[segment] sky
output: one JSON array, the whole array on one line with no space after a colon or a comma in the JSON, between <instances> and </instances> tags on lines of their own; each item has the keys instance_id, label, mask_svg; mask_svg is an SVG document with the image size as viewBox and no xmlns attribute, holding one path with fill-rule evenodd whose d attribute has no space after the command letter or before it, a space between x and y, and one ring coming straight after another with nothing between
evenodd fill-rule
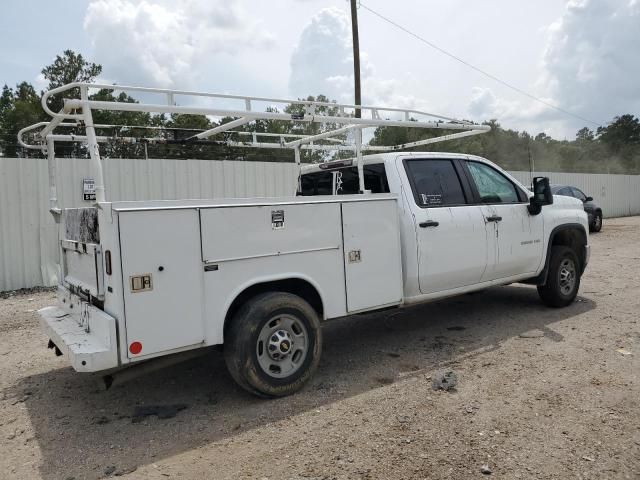
<instances>
[{"instance_id":1,"label":"sky","mask_svg":"<svg viewBox=\"0 0 640 480\"><path fill-rule=\"evenodd\" d=\"M412 108L478 121L495 118L505 127L570 139L584 125L594 129L625 113L640 115L640 0L485 0L481 2L420 0L363 0L359 12L363 103ZM0 83L12 86L25 79L41 90L46 86L39 71L65 49L72 49L104 67L101 79L106 82L249 95L295 98L322 93L337 101L353 102L353 79L349 3L345 0L25 0L5 3L0 21ZM372 14L365 6L461 59L535 97L582 118L554 110L449 57Z\"/></svg>"}]
</instances>

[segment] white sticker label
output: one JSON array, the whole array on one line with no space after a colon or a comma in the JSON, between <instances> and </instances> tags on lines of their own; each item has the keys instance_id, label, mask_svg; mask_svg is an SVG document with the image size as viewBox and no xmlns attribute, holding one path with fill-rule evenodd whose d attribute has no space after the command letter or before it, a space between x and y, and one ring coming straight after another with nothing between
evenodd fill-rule
<instances>
[{"instance_id":1,"label":"white sticker label","mask_svg":"<svg viewBox=\"0 0 640 480\"><path fill-rule=\"evenodd\" d=\"M84 178L83 181L83 199L86 201L96 200L96 195L95 182L93 178Z\"/></svg>"}]
</instances>

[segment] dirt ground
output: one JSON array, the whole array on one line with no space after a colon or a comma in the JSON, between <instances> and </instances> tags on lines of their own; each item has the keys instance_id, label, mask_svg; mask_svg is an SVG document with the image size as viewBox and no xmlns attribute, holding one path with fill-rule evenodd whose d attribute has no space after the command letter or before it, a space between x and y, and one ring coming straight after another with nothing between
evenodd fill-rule
<instances>
[{"instance_id":1,"label":"dirt ground","mask_svg":"<svg viewBox=\"0 0 640 480\"><path fill-rule=\"evenodd\" d=\"M608 220L602 232L591 237L592 258L575 305L558 310L542 307L534 287L514 285L403 310L327 323L324 330L325 347L319 371L309 386L296 396L270 401L255 399L232 384L219 352L159 371L104 392L92 376L74 373L63 358L54 357L38 327L35 310L54 301L53 292L18 294L0 300L0 479L92 479L117 476L129 479L344 479L499 478L608 479L640 479L640 217ZM431 377L444 368L456 371L459 384L456 392L433 392ZM135 407L182 405L173 418L135 417ZM493 473L480 473L484 465Z\"/></svg>"}]
</instances>

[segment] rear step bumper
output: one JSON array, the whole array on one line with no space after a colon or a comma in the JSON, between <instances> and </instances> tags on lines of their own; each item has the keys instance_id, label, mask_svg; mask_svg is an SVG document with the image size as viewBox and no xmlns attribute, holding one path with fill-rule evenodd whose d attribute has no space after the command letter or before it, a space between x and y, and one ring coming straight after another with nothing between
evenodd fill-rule
<instances>
[{"instance_id":1,"label":"rear step bumper","mask_svg":"<svg viewBox=\"0 0 640 480\"><path fill-rule=\"evenodd\" d=\"M80 314L72 314L59 307L53 306L44 308L38 311L42 328L56 346L69 360L73 368L79 372L95 372L118 367L116 324L115 319L104 312L88 304L84 304Z\"/></svg>"}]
</instances>

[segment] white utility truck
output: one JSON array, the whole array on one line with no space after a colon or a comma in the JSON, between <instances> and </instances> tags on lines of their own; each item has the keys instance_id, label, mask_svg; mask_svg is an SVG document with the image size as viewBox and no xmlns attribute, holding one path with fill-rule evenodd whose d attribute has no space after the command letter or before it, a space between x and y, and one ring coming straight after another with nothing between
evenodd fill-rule
<instances>
[{"instance_id":1,"label":"white utility truck","mask_svg":"<svg viewBox=\"0 0 640 480\"><path fill-rule=\"evenodd\" d=\"M521 282L537 285L542 301L553 308L567 306L575 299L589 256L587 215L578 199L551 196L548 178L534 178L532 192L494 164L482 158L463 154L402 152L406 148L481 133L488 127L416 111L361 106L362 118L354 116L355 106L107 85L71 84L45 93L42 104L53 120L24 129L18 137L25 148L47 148L50 169L51 211L59 223L61 264L57 305L40 310L41 324L57 353L66 354L75 371L103 373L109 380L143 366L163 365L212 346L222 346L230 374L245 389L260 396L275 397L294 393L308 381L318 364L322 345L321 322L349 315L422 303L499 285ZM96 133L115 126L93 125L93 110L143 111L237 117L231 122L193 136L192 141L216 138L224 131L223 144L232 146L293 149L301 170L298 185L291 185L291 197L279 198L154 201L106 201L98 142L114 140ZM57 203L54 141L86 141L96 183L96 205L88 208L59 208ZM443 136L397 146L375 146L362 143L362 129L382 126L444 130ZM261 134L233 129L258 119L327 124L334 128L314 135ZM124 103L90 100L89 91L99 87L162 96L164 103ZM300 165L301 151L354 151L352 159L335 159L319 164ZM255 106L260 103L298 104L304 113L257 112ZM225 108L178 106L175 99L183 95L221 102ZM48 106L50 96L80 91L79 98L65 99L62 111L53 113ZM55 130L72 127L86 132L62 135ZM161 132L143 141L164 141ZM227 106L233 101L242 103L235 111ZM335 114L318 113L328 105ZM118 141L141 141L120 136Z\"/></svg>"}]
</instances>

